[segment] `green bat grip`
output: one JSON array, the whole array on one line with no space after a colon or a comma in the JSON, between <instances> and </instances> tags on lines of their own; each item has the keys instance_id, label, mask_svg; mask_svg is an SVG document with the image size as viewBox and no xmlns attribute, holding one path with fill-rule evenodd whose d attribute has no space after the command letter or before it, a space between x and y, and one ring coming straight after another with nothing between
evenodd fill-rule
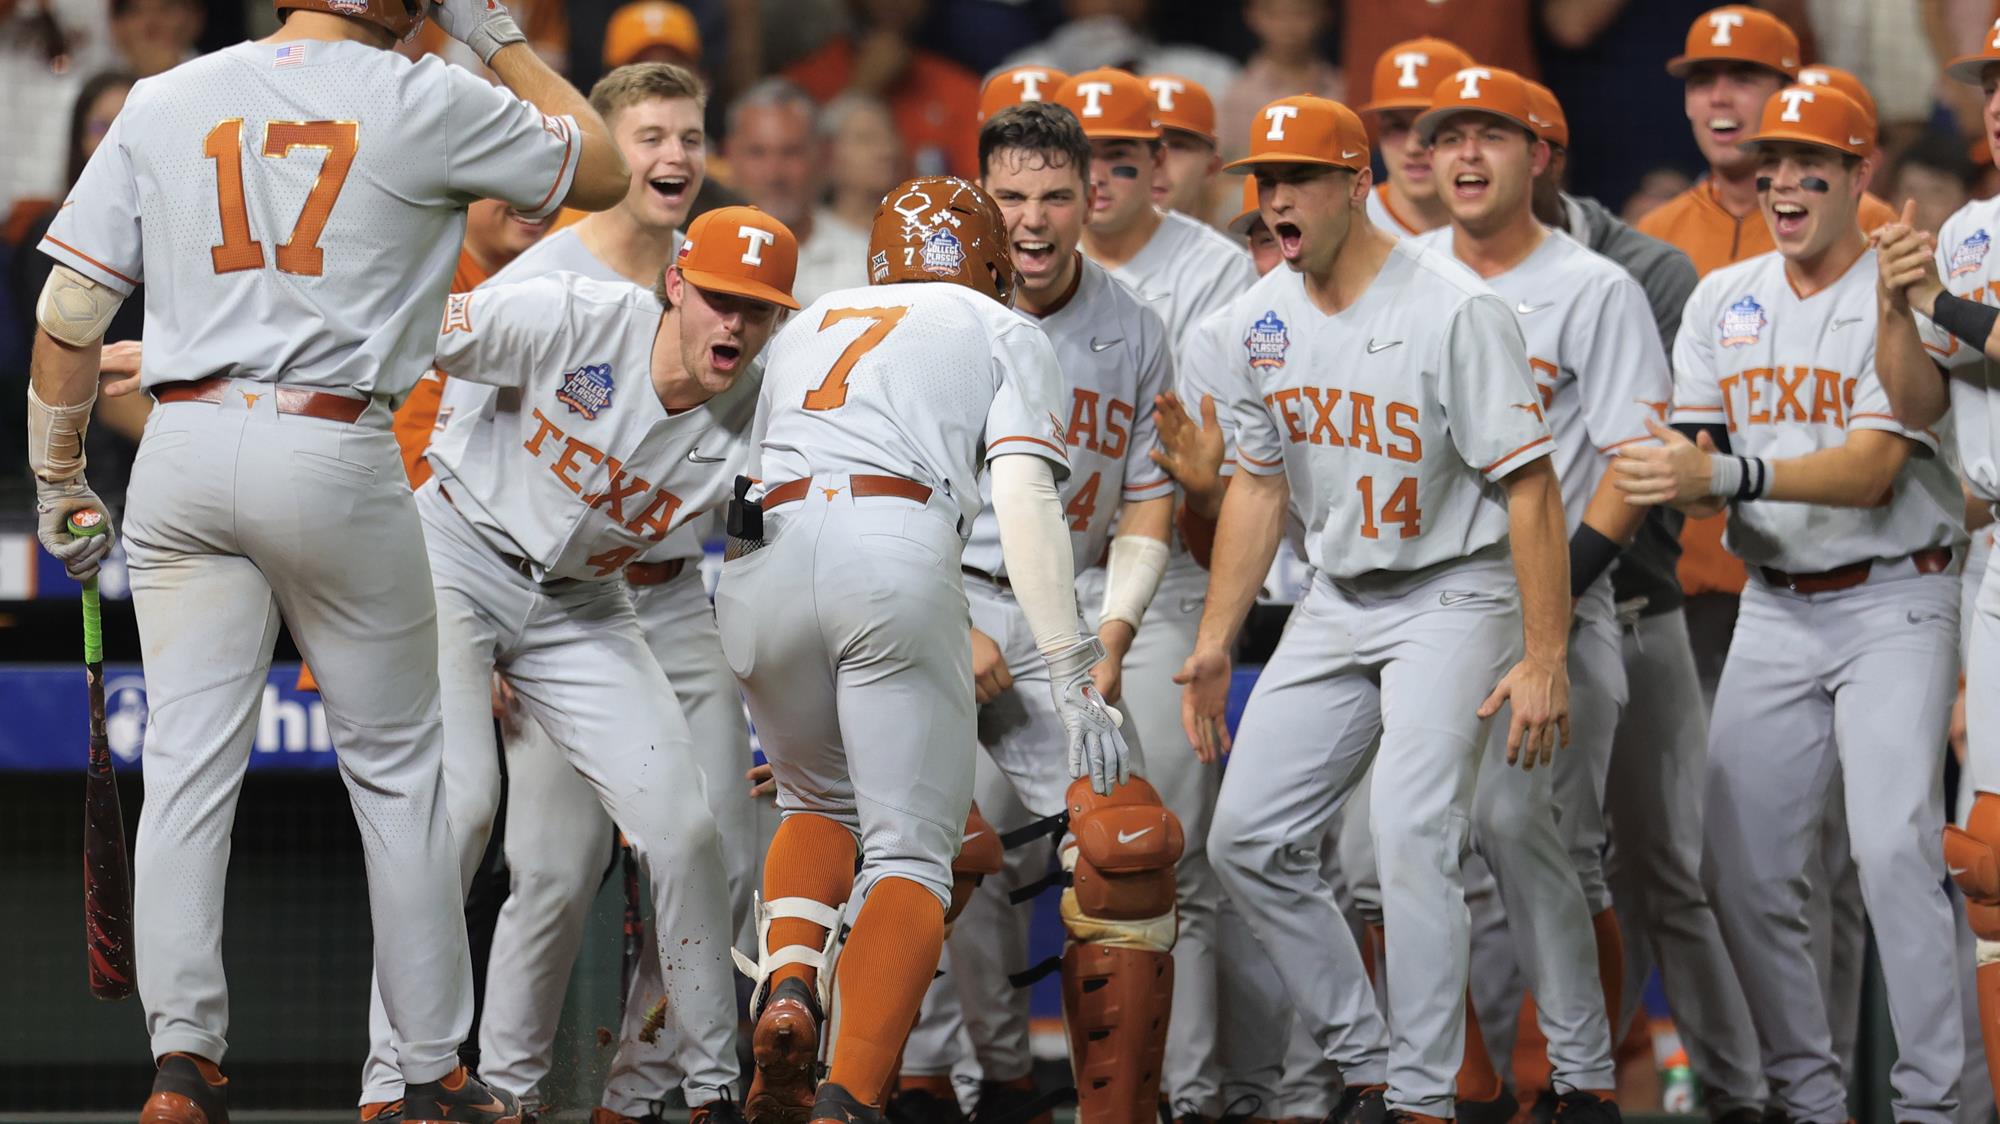
<instances>
[{"instance_id":1,"label":"green bat grip","mask_svg":"<svg viewBox=\"0 0 2000 1124\"><path fill-rule=\"evenodd\" d=\"M94 665L102 663L103 653L100 599L97 579L94 575L82 581L82 599L86 664ZM84 511L70 517L67 526L72 535L87 537L102 534L109 528L102 512Z\"/></svg>"}]
</instances>

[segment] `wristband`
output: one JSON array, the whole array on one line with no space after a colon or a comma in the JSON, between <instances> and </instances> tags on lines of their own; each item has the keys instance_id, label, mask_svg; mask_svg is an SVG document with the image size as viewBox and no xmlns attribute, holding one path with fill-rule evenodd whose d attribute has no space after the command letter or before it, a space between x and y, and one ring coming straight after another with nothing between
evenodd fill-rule
<instances>
[{"instance_id":1,"label":"wristband","mask_svg":"<svg viewBox=\"0 0 2000 1124\"><path fill-rule=\"evenodd\" d=\"M1941 328L1978 350L1984 350L2000 317L2000 308L1961 298L1947 292L1940 292L1935 299L1930 319Z\"/></svg>"},{"instance_id":2,"label":"wristband","mask_svg":"<svg viewBox=\"0 0 2000 1124\"><path fill-rule=\"evenodd\" d=\"M1771 475L1769 463L1761 458L1747 457L1717 453L1711 455L1711 478L1708 491L1711 496L1740 501L1760 499L1767 491Z\"/></svg>"},{"instance_id":3,"label":"wristband","mask_svg":"<svg viewBox=\"0 0 2000 1124\"><path fill-rule=\"evenodd\" d=\"M1569 542L1570 588L1573 599L1580 597L1623 551L1620 545L1587 524L1581 524Z\"/></svg>"}]
</instances>

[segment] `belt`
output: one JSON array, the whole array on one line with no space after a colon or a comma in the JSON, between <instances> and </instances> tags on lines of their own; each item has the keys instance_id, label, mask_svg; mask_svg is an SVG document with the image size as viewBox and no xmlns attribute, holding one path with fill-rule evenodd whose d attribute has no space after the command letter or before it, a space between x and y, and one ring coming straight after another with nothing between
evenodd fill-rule
<instances>
[{"instance_id":1,"label":"belt","mask_svg":"<svg viewBox=\"0 0 2000 1124\"><path fill-rule=\"evenodd\" d=\"M973 577L991 584L1003 590L1011 591L1011 582L1006 577L994 574L969 566L962 566L961 570L964 575Z\"/></svg>"},{"instance_id":2,"label":"belt","mask_svg":"<svg viewBox=\"0 0 2000 1124\"><path fill-rule=\"evenodd\" d=\"M493 554L523 576L531 581L535 580L531 564L528 560L493 549ZM447 503L456 508L455 502L440 479L437 492Z\"/></svg>"},{"instance_id":3,"label":"belt","mask_svg":"<svg viewBox=\"0 0 2000 1124\"><path fill-rule=\"evenodd\" d=\"M275 396L277 413L350 423L356 422L367 409L371 400L300 388L274 385L269 392ZM190 402L222 403L232 380L223 376L212 376L199 380L161 384L153 389L154 398L161 403ZM260 395L245 391L244 396L253 402Z\"/></svg>"},{"instance_id":4,"label":"belt","mask_svg":"<svg viewBox=\"0 0 2000 1124\"><path fill-rule=\"evenodd\" d=\"M683 573L687 559L673 559L664 562L654 563L632 563L625 568L624 576L628 584L635 586L653 586L672 581Z\"/></svg>"},{"instance_id":5,"label":"belt","mask_svg":"<svg viewBox=\"0 0 2000 1124\"><path fill-rule=\"evenodd\" d=\"M930 487L899 476L859 474L847 476L847 488L855 498L893 497L911 500L919 504L927 503L933 491ZM761 502L764 510L803 499L812 485L812 478L801 478L775 486L766 491ZM837 493L840 488L828 488L829 493Z\"/></svg>"},{"instance_id":6,"label":"belt","mask_svg":"<svg viewBox=\"0 0 2000 1124\"><path fill-rule=\"evenodd\" d=\"M1814 594L1840 591L1855 587L1865 582L1872 572L1873 560L1867 560L1816 573L1790 573L1770 567L1758 567L1766 583L1801 594ZM1953 562L1953 551L1945 546L1916 552L1908 556L1919 574L1935 574L1947 571Z\"/></svg>"}]
</instances>

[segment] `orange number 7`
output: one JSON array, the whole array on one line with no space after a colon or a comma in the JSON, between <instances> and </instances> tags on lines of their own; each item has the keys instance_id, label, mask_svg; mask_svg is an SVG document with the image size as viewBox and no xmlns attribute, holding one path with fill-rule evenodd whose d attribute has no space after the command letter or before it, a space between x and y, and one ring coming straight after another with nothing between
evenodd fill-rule
<instances>
[{"instance_id":1,"label":"orange number 7","mask_svg":"<svg viewBox=\"0 0 2000 1124\"><path fill-rule=\"evenodd\" d=\"M269 122L262 151L265 157L284 158L295 148L318 148L325 151L324 161L289 238L276 249L276 268L283 272L305 276L322 276L325 258L318 243L352 165L358 146L357 122ZM205 138L204 155L216 161L218 202L224 242L210 251L216 274L263 268L263 246L250 235L241 158L243 122L241 118L222 121Z\"/></svg>"},{"instance_id":2,"label":"orange number 7","mask_svg":"<svg viewBox=\"0 0 2000 1124\"><path fill-rule=\"evenodd\" d=\"M881 343L908 311L905 306L867 309L832 309L826 313L819 330L823 331L837 323L856 318L874 321L871 325L860 333L841 353L820 385L807 393L804 400L804 409L816 411L832 410L844 405L847 397L847 379L860 358Z\"/></svg>"}]
</instances>

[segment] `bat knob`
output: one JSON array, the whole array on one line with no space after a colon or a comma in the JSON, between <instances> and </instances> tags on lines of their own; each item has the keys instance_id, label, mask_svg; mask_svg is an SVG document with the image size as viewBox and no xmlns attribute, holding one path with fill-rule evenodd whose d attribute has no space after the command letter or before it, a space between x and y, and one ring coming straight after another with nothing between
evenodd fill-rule
<instances>
[{"instance_id":1,"label":"bat knob","mask_svg":"<svg viewBox=\"0 0 2000 1124\"><path fill-rule=\"evenodd\" d=\"M109 529L105 513L93 508L79 510L70 516L67 522L67 528L72 535L78 537L93 537L104 533Z\"/></svg>"}]
</instances>

